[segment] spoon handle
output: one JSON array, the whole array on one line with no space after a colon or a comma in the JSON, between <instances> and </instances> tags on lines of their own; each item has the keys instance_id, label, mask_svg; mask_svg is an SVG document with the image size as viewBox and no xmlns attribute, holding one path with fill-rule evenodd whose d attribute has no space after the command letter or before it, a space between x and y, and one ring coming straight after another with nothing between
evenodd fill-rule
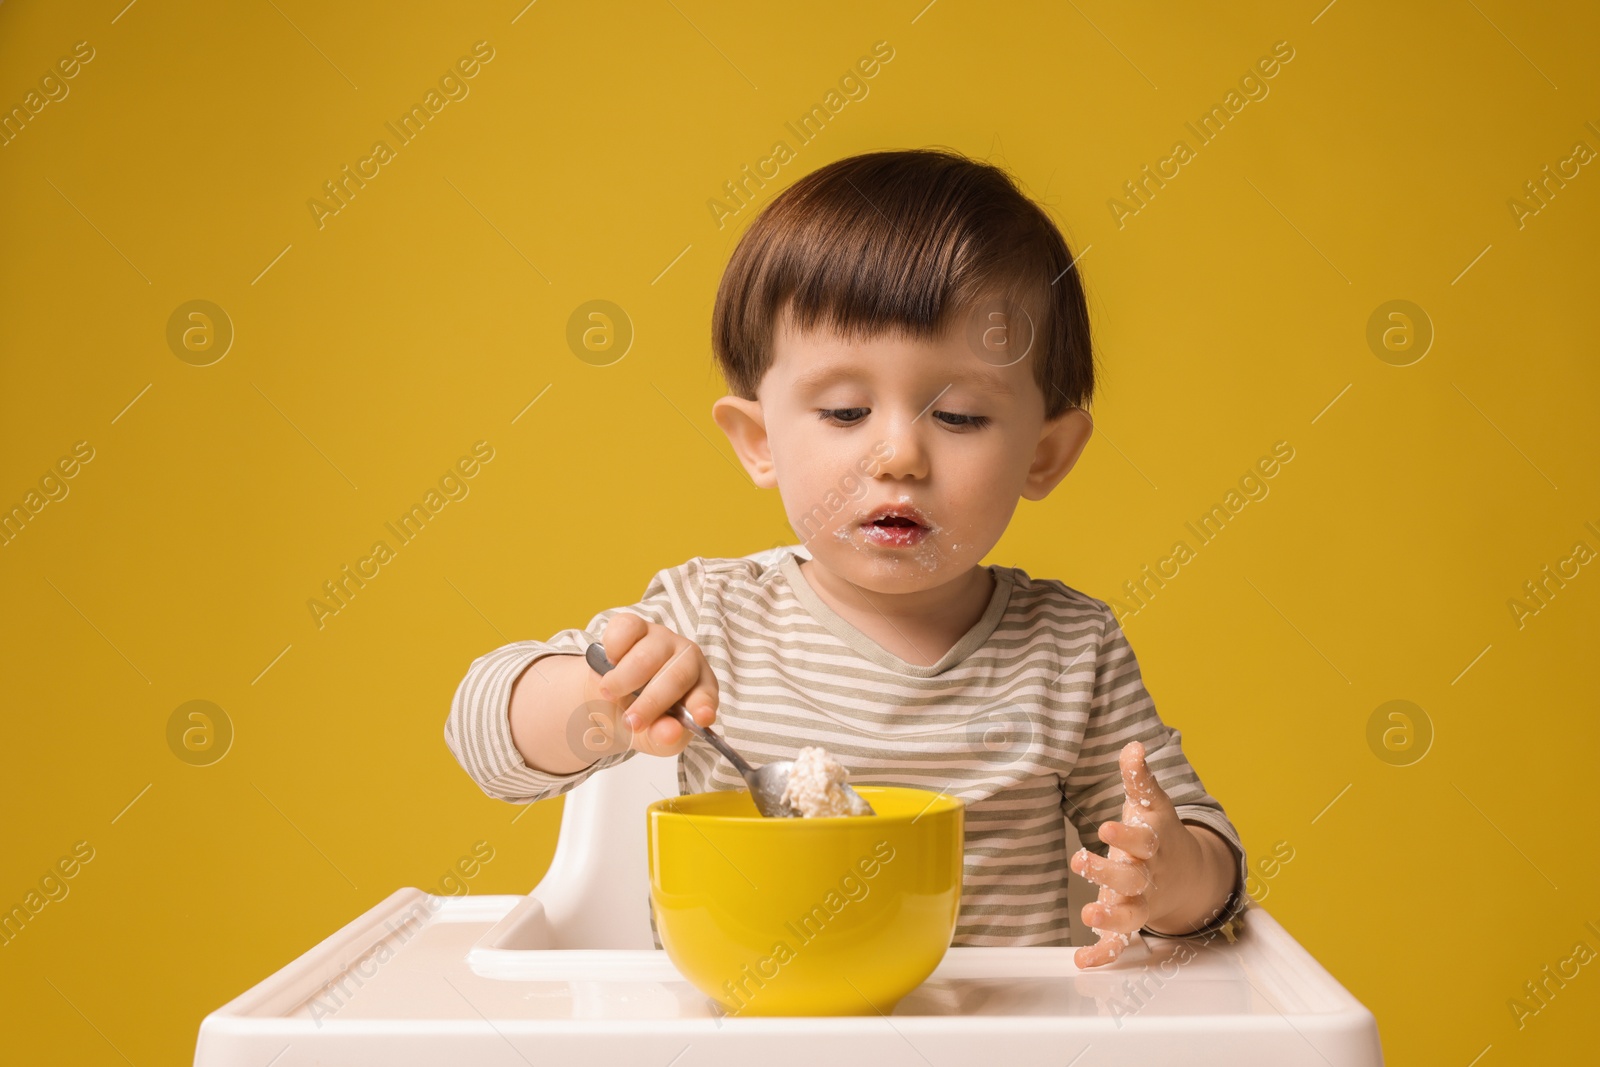
<instances>
[{"instance_id":1,"label":"spoon handle","mask_svg":"<svg viewBox=\"0 0 1600 1067\"><path fill-rule=\"evenodd\" d=\"M668 711L696 734L710 743L729 760L747 781L753 778L755 771L725 740L709 728L700 726L688 712L680 701Z\"/></svg>"},{"instance_id":2,"label":"spoon handle","mask_svg":"<svg viewBox=\"0 0 1600 1067\"><path fill-rule=\"evenodd\" d=\"M679 701L667 711L694 733L711 744L729 760L747 781L755 774L754 769L714 731L698 724ZM602 644L592 643L586 651L585 658L590 667L602 676L614 668L606 656Z\"/></svg>"}]
</instances>

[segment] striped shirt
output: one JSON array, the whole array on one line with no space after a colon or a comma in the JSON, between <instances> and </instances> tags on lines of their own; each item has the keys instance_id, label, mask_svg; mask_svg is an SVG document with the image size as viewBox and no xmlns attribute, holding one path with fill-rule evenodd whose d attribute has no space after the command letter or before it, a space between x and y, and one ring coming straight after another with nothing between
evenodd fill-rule
<instances>
[{"instance_id":1,"label":"striped shirt","mask_svg":"<svg viewBox=\"0 0 1600 1067\"><path fill-rule=\"evenodd\" d=\"M1143 741L1148 765L1183 821L1205 825L1229 842L1240 864L1235 890L1215 920L1187 937L1203 937L1243 910L1247 870L1241 840L1219 803L1208 794L1180 748L1180 734L1159 719L1128 642L1108 605L1056 581L1034 579L1019 569L991 566L995 588L983 616L936 664L917 666L891 654L827 606L810 587L790 549L743 559L695 559L656 575L638 604L599 613L585 630L566 629L546 641L515 641L473 661L455 696L445 730L446 742L467 772L489 796L522 804L564 794L593 773L637 754L629 748L571 774L548 774L528 767L510 738L509 701L513 682L538 659L553 654L582 654L617 609L631 612L696 641L715 673L719 689L718 729L753 765L793 758L802 745L822 746L848 769L852 784L909 786L951 793L966 804L964 878L954 946L1062 946L1070 944L1066 817L1087 849L1106 855L1096 831L1103 821L1119 819L1124 798L1118 756L1127 741ZM677 757L680 794L747 788L742 778L709 744L696 738Z\"/></svg>"}]
</instances>

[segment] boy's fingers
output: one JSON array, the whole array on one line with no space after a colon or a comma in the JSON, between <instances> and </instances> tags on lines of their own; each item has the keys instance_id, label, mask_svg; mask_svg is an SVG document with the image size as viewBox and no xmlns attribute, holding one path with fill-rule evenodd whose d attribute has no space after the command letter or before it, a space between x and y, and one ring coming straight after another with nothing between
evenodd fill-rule
<instances>
[{"instance_id":1,"label":"boy's fingers","mask_svg":"<svg viewBox=\"0 0 1600 1067\"><path fill-rule=\"evenodd\" d=\"M693 644L686 642L673 650L657 668L629 709L629 713L635 715L641 725L661 716L693 687L699 678L697 649Z\"/></svg>"},{"instance_id":2,"label":"boy's fingers","mask_svg":"<svg viewBox=\"0 0 1600 1067\"><path fill-rule=\"evenodd\" d=\"M1080 947L1075 951L1074 962L1079 969L1088 969L1106 964L1114 960L1119 953L1121 945L1116 945L1115 940L1108 942L1103 940L1093 945ZM1113 951L1112 945L1117 947L1117 951Z\"/></svg>"},{"instance_id":3,"label":"boy's fingers","mask_svg":"<svg viewBox=\"0 0 1600 1067\"><path fill-rule=\"evenodd\" d=\"M1097 931L1101 938L1096 944L1079 948L1074 954L1074 962L1081 969L1086 969L1107 964L1118 958L1128 945L1123 939L1123 935Z\"/></svg>"},{"instance_id":4,"label":"boy's fingers","mask_svg":"<svg viewBox=\"0 0 1600 1067\"><path fill-rule=\"evenodd\" d=\"M717 720L718 697L715 690L708 690L702 686L696 686L682 701L685 709L701 727L713 726Z\"/></svg>"},{"instance_id":5,"label":"boy's fingers","mask_svg":"<svg viewBox=\"0 0 1600 1067\"><path fill-rule=\"evenodd\" d=\"M1150 860L1155 856L1158 845L1156 831L1148 825L1130 825L1123 822L1109 821L1101 824L1096 833L1102 841L1122 850L1132 857L1142 860Z\"/></svg>"},{"instance_id":6,"label":"boy's fingers","mask_svg":"<svg viewBox=\"0 0 1600 1067\"><path fill-rule=\"evenodd\" d=\"M1083 906L1082 917L1085 923L1097 931L1112 931L1131 935L1142 928L1148 919L1148 907L1143 897L1130 897L1121 903L1111 904L1099 900Z\"/></svg>"},{"instance_id":7,"label":"boy's fingers","mask_svg":"<svg viewBox=\"0 0 1600 1067\"><path fill-rule=\"evenodd\" d=\"M1141 742L1131 741L1123 747L1118 758L1125 791L1127 807L1149 812L1161 805L1170 806L1170 800L1155 779L1146 762L1146 753Z\"/></svg>"},{"instance_id":8,"label":"boy's fingers","mask_svg":"<svg viewBox=\"0 0 1600 1067\"><path fill-rule=\"evenodd\" d=\"M720 701L719 688L713 671L702 655L697 658L699 662L699 679L683 700L684 706L701 726L708 726L714 724Z\"/></svg>"},{"instance_id":9,"label":"boy's fingers","mask_svg":"<svg viewBox=\"0 0 1600 1067\"><path fill-rule=\"evenodd\" d=\"M648 731L655 745L655 754L664 755L676 755L686 744L688 730L672 716L663 715L650 724Z\"/></svg>"},{"instance_id":10,"label":"boy's fingers","mask_svg":"<svg viewBox=\"0 0 1600 1067\"><path fill-rule=\"evenodd\" d=\"M675 756L683 750L691 738L690 731L672 715L664 714L632 728L623 720L620 729L631 732L632 747L644 753L657 756Z\"/></svg>"},{"instance_id":11,"label":"boy's fingers","mask_svg":"<svg viewBox=\"0 0 1600 1067\"><path fill-rule=\"evenodd\" d=\"M646 686L671 656L676 646L674 635L665 629L658 629L648 633L631 645L626 653L612 660L614 668L600 679L599 690L606 698L618 702ZM608 647L607 656L612 658Z\"/></svg>"},{"instance_id":12,"label":"boy's fingers","mask_svg":"<svg viewBox=\"0 0 1600 1067\"><path fill-rule=\"evenodd\" d=\"M613 665L613 669L599 677L597 684L599 690L606 699L621 703L644 684L654 669L647 666L652 638L659 647L661 635L652 631L651 625L636 615L620 613L610 619L602 635L602 644L607 658Z\"/></svg>"},{"instance_id":13,"label":"boy's fingers","mask_svg":"<svg viewBox=\"0 0 1600 1067\"><path fill-rule=\"evenodd\" d=\"M1081 849L1071 857L1070 868L1094 884L1111 888L1119 893L1129 895L1142 894L1148 890L1150 882L1148 868L1141 863L1137 865L1125 862L1115 862Z\"/></svg>"},{"instance_id":14,"label":"boy's fingers","mask_svg":"<svg viewBox=\"0 0 1600 1067\"><path fill-rule=\"evenodd\" d=\"M609 619L602 634L602 644L605 650L607 659L614 665L618 664L627 653L649 630L649 624L639 616L626 612L618 612Z\"/></svg>"}]
</instances>

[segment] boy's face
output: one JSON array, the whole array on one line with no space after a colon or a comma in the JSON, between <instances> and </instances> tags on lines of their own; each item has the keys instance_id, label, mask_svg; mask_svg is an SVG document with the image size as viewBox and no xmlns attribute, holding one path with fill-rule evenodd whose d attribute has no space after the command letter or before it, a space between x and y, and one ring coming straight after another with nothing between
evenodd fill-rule
<instances>
[{"instance_id":1,"label":"boy's face","mask_svg":"<svg viewBox=\"0 0 1600 1067\"><path fill-rule=\"evenodd\" d=\"M758 387L756 402L739 401L762 426L771 466L751 468L758 483L778 486L788 519L817 564L865 589L889 593L924 590L963 576L981 561L1002 535L1021 496L1041 498L1063 477L1082 446L1081 439L1061 466L1058 420L1046 423L1044 399L1029 358L1006 360L1002 352L976 349L966 328L956 326L938 341L917 341L889 333L867 341L851 341L828 332L795 333L784 317L775 333L773 362Z\"/></svg>"}]
</instances>

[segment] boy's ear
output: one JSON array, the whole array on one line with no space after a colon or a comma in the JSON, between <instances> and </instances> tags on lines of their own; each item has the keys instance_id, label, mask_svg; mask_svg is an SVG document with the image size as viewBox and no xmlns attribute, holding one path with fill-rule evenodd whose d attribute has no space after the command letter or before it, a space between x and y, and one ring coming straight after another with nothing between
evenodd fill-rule
<instances>
[{"instance_id":1,"label":"boy's ear","mask_svg":"<svg viewBox=\"0 0 1600 1067\"><path fill-rule=\"evenodd\" d=\"M1070 471L1080 456L1093 430L1092 420L1084 409L1074 406L1057 417L1045 422L1021 495L1028 500L1040 500L1046 497Z\"/></svg>"},{"instance_id":2,"label":"boy's ear","mask_svg":"<svg viewBox=\"0 0 1600 1067\"><path fill-rule=\"evenodd\" d=\"M770 446L760 402L728 394L713 404L713 418L726 435L747 472L758 487L773 488L777 485Z\"/></svg>"}]
</instances>

